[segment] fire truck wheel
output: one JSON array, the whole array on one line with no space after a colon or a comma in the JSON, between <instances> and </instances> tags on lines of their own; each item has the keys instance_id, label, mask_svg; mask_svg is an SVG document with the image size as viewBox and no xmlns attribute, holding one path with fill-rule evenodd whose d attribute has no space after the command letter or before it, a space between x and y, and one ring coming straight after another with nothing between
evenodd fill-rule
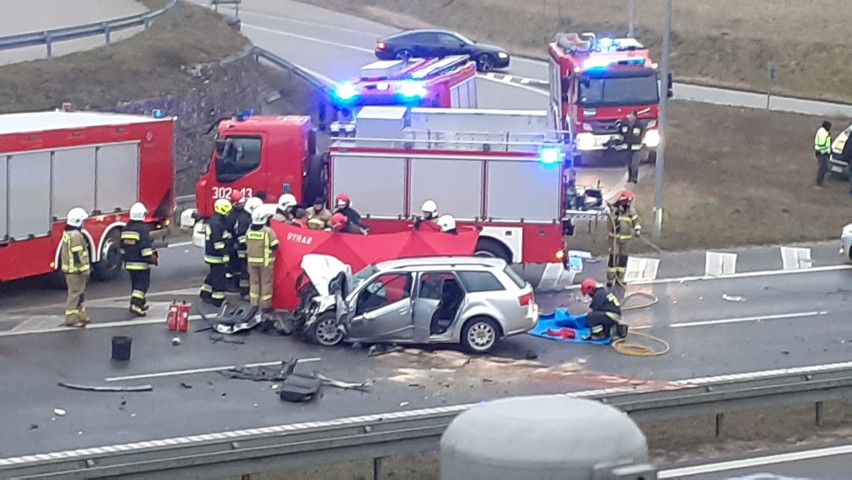
<instances>
[{"instance_id":1,"label":"fire truck wheel","mask_svg":"<svg viewBox=\"0 0 852 480\"><path fill-rule=\"evenodd\" d=\"M484 72L488 72L493 70L495 64L495 60L493 56L487 53L483 53L476 58L477 70Z\"/></svg>"},{"instance_id":2,"label":"fire truck wheel","mask_svg":"<svg viewBox=\"0 0 852 480\"><path fill-rule=\"evenodd\" d=\"M327 176L325 173L325 161L322 155L311 155L308 160L307 173L305 178L304 197L304 202L308 205L318 197L326 197Z\"/></svg>"},{"instance_id":3,"label":"fire truck wheel","mask_svg":"<svg viewBox=\"0 0 852 480\"><path fill-rule=\"evenodd\" d=\"M343 339L343 333L338 327L338 322L334 310L321 314L314 324L310 327L309 338L314 342L320 345L328 347L334 346L340 344Z\"/></svg>"},{"instance_id":4,"label":"fire truck wheel","mask_svg":"<svg viewBox=\"0 0 852 480\"><path fill-rule=\"evenodd\" d=\"M67 286L64 273L60 270L57 270L47 275L47 279L48 285L52 288L60 290L66 290Z\"/></svg>"},{"instance_id":5,"label":"fire truck wheel","mask_svg":"<svg viewBox=\"0 0 852 480\"><path fill-rule=\"evenodd\" d=\"M508 249L498 241L490 238L480 238L477 242L475 249L474 255L478 256L496 258L504 259L507 263L512 263L512 256Z\"/></svg>"},{"instance_id":6,"label":"fire truck wheel","mask_svg":"<svg viewBox=\"0 0 852 480\"><path fill-rule=\"evenodd\" d=\"M395 57L396 59L401 60L407 61L413 57L413 53L409 50L405 49L403 49L396 52Z\"/></svg>"},{"instance_id":7,"label":"fire truck wheel","mask_svg":"<svg viewBox=\"0 0 852 480\"><path fill-rule=\"evenodd\" d=\"M100 281L106 281L111 280L117 277L121 269L120 238L120 234L117 230L113 230L104 241L101 252L100 261L94 264L93 275L94 279Z\"/></svg>"},{"instance_id":8,"label":"fire truck wheel","mask_svg":"<svg viewBox=\"0 0 852 480\"><path fill-rule=\"evenodd\" d=\"M466 322L462 330L461 342L465 349L472 353L479 354L487 353L493 349L502 334L499 326L493 319L486 317L474 317Z\"/></svg>"}]
</instances>

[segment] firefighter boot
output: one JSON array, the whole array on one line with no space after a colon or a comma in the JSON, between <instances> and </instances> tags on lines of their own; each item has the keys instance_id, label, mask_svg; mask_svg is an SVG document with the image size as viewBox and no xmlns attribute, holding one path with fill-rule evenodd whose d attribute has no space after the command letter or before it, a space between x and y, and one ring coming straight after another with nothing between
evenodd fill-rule
<instances>
[{"instance_id":1,"label":"firefighter boot","mask_svg":"<svg viewBox=\"0 0 852 480\"><path fill-rule=\"evenodd\" d=\"M131 313L138 317L144 317L148 314L147 313L145 308L141 306L133 304L132 303L129 309Z\"/></svg>"},{"instance_id":2,"label":"firefighter boot","mask_svg":"<svg viewBox=\"0 0 852 480\"><path fill-rule=\"evenodd\" d=\"M617 339L623 339L627 337L629 328L628 326L620 323L617 323L611 327L611 334L612 338Z\"/></svg>"}]
</instances>

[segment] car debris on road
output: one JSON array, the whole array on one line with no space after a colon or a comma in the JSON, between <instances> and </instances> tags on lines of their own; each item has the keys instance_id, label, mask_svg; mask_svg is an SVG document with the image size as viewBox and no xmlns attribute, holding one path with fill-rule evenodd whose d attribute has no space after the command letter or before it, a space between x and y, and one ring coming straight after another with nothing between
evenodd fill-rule
<instances>
[{"instance_id":1,"label":"car debris on road","mask_svg":"<svg viewBox=\"0 0 852 480\"><path fill-rule=\"evenodd\" d=\"M72 384L61 382L58 383L59 386L73 390L96 392L117 392L126 393L135 392L149 392L153 390L153 386L149 384L136 386L128 386L124 387L116 386L92 386Z\"/></svg>"}]
</instances>

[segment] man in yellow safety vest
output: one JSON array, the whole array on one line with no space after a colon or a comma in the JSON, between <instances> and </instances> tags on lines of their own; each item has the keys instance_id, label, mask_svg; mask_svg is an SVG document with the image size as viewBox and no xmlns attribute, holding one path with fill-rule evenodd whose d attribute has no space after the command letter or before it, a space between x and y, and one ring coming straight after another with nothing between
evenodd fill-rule
<instances>
[{"instance_id":1,"label":"man in yellow safety vest","mask_svg":"<svg viewBox=\"0 0 852 480\"><path fill-rule=\"evenodd\" d=\"M90 277L90 260L88 244L81 230L83 222L89 217L84 209L75 207L68 212L65 230L62 235L60 254L61 269L64 274L67 290L67 299L65 309L65 326L84 327L90 320L84 306L85 291Z\"/></svg>"},{"instance_id":2,"label":"man in yellow safety vest","mask_svg":"<svg viewBox=\"0 0 852 480\"><path fill-rule=\"evenodd\" d=\"M249 279L249 294L251 307L260 307L264 315L270 315L272 308L272 301L274 285L273 273L275 260L275 251L279 245L278 239L272 228L268 226L268 214L256 209L252 214L252 224L246 234L246 249Z\"/></svg>"},{"instance_id":3,"label":"man in yellow safety vest","mask_svg":"<svg viewBox=\"0 0 852 480\"><path fill-rule=\"evenodd\" d=\"M829 159L831 152L831 136L830 132L832 125L829 121L823 121L821 127L816 131L814 142L814 149L816 158L818 163L818 167L816 179L816 186L820 188L824 187L824 179L829 167Z\"/></svg>"},{"instance_id":4,"label":"man in yellow safety vest","mask_svg":"<svg viewBox=\"0 0 852 480\"><path fill-rule=\"evenodd\" d=\"M636 196L631 190L623 190L614 205L609 205L607 211L609 218L609 255L607 267L607 287L611 288L617 283L624 287L624 277L628 261L629 249L629 243L634 236L638 236L641 232L641 226L638 220L638 216L631 206Z\"/></svg>"}]
</instances>

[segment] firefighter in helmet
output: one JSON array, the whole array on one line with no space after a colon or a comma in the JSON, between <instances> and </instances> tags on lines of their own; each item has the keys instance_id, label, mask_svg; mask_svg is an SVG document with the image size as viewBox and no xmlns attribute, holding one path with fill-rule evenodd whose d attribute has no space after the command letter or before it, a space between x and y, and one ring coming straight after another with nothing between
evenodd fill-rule
<instances>
[{"instance_id":1,"label":"firefighter in helmet","mask_svg":"<svg viewBox=\"0 0 852 480\"><path fill-rule=\"evenodd\" d=\"M68 211L66 225L63 231L60 248L60 263L67 287L67 299L65 309L65 319L64 323L66 326L83 327L90 321L84 305L85 292L90 276L90 260L88 243L81 231L83 222L89 217L84 209L75 207Z\"/></svg>"},{"instance_id":2,"label":"firefighter in helmet","mask_svg":"<svg viewBox=\"0 0 852 480\"><path fill-rule=\"evenodd\" d=\"M226 228L232 236L229 251L228 271L226 277L229 281L229 291L233 291L235 286L242 297L248 294L249 284L245 274L246 270L246 258L245 235L251 223L251 214L246 208L247 198L239 191L233 191L229 198L233 207L226 217Z\"/></svg>"},{"instance_id":3,"label":"firefighter in helmet","mask_svg":"<svg viewBox=\"0 0 852 480\"><path fill-rule=\"evenodd\" d=\"M437 203L433 200L429 199L424 202L421 207L422 216L416 218L414 224L414 229L419 229L422 225L430 223L437 226L438 214L438 208Z\"/></svg>"},{"instance_id":4,"label":"firefighter in helmet","mask_svg":"<svg viewBox=\"0 0 852 480\"><path fill-rule=\"evenodd\" d=\"M204 261L209 267L209 271L200 292L200 298L205 302L218 307L224 302L227 285L226 273L229 259L228 250L231 234L226 227L226 217L232 209L232 203L227 199L218 199L214 204L214 213L209 220L206 226L205 243L205 252Z\"/></svg>"},{"instance_id":5,"label":"firefighter in helmet","mask_svg":"<svg viewBox=\"0 0 852 480\"><path fill-rule=\"evenodd\" d=\"M350 233L348 228L349 224L349 221L345 214L337 212L333 215L331 221L329 222L331 229L335 232Z\"/></svg>"},{"instance_id":6,"label":"firefighter in helmet","mask_svg":"<svg viewBox=\"0 0 852 480\"><path fill-rule=\"evenodd\" d=\"M317 197L307 212L308 223L308 228L316 230L323 230L329 227L329 223L332 217L332 213L326 207L324 197Z\"/></svg>"},{"instance_id":7,"label":"firefighter in helmet","mask_svg":"<svg viewBox=\"0 0 852 480\"><path fill-rule=\"evenodd\" d=\"M340 213L346 216L347 220L347 224L346 228L349 233L358 233L366 235L368 230L363 224L361 216L352 206L352 202L348 194L344 193L336 195L335 202L335 214Z\"/></svg>"},{"instance_id":8,"label":"firefighter in helmet","mask_svg":"<svg viewBox=\"0 0 852 480\"><path fill-rule=\"evenodd\" d=\"M276 212L272 218L273 220L286 223L292 223L294 218L294 210L298 202L294 195L288 193L280 196Z\"/></svg>"},{"instance_id":9,"label":"firefighter in helmet","mask_svg":"<svg viewBox=\"0 0 852 480\"><path fill-rule=\"evenodd\" d=\"M589 339L596 340L601 340L612 337L623 338L627 336L627 326L621 323L621 309L618 297L594 279L588 278L581 283L581 293L591 297L590 311L587 315L587 322L591 331Z\"/></svg>"},{"instance_id":10,"label":"firefighter in helmet","mask_svg":"<svg viewBox=\"0 0 852 480\"><path fill-rule=\"evenodd\" d=\"M158 264L158 255L152 244L148 226L144 222L148 212L147 208L141 203L137 202L131 206L129 213L129 222L123 229L121 235L121 251L123 255L124 267L130 277L132 290L129 310L137 316L146 316L148 309L146 296L150 285L151 275L150 266Z\"/></svg>"},{"instance_id":11,"label":"firefighter in helmet","mask_svg":"<svg viewBox=\"0 0 852 480\"><path fill-rule=\"evenodd\" d=\"M641 226L638 220L638 216L632 206L636 194L629 190L623 190L619 196L616 202L607 206L609 233L609 255L607 267L607 287L611 288L617 283L624 287L624 277L628 261L629 245L632 238L641 234Z\"/></svg>"},{"instance_id":12,"label":"firefighter in helmet","mask_svg":"<svg viewBox=\"0 0 852 480\"><path fill-rule=\"evenodd\" d=\"M454 234L458 234L457 228L456 221L453 216L449 215L443 215L438 218L436 223L440 228L441 232L456 235Z\"/></svg>"},{"instance_id":13,"label":"firefighter in helmet","mask_svg":"<svg viewBox=\"0 0 852 480\"><path fill-rule=\"evenodd\" d=\"M273 274L275 258L275 252L279 245L279 241L273 229L268 226L269 215L256 208L252 215L252 222L246 234L246 245L248 272L250 281L249 294L251 306L260 308L265 317L272 313L272 300L274 289L274 278Z\"/></svg>"},{"instance_id":14,"label":"firefighter in helmet","mask_svg":"<svg viewBox=\"0 0 852 480\"><path fill-rule=\"evenodd\" d=\"M624 121L619 124L619 129L622 140L629 154L627 165L628 177L628 183L638 183L639 163L639 158L642 148L642 143L645 129L639 121L637 112L634 110L629 113Z\"/></svg>"}]
</instances>

